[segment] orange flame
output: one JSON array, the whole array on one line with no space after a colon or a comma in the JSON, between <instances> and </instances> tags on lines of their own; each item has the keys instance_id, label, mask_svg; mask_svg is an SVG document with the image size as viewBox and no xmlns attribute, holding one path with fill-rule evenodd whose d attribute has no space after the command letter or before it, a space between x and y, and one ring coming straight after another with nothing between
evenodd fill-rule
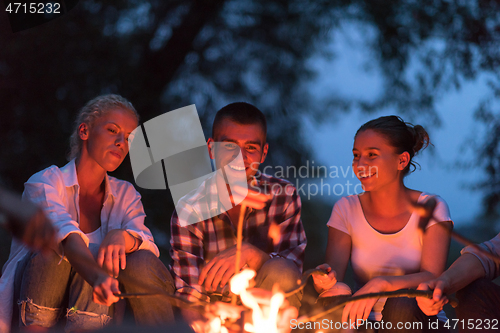
<instances>
[{"instance_id":1,"label":"orange flame","mask_svg":"<svg viewBox=\"0 0 500 333\"><path fill-rule=\"evenodd\" d=\"M243 304L252 310L252 323L245 323L244 329L248 332L257 333L279 333L277 325L279 309L283 303L285 298L282 292L275 290L274 289L268 307L262 307L252 293L247 290L250 286L250 281L256 274L255 270L246 269L232 277L230 282L231 290L234 294L239 295Z\"/></svg>"}]
</instances>

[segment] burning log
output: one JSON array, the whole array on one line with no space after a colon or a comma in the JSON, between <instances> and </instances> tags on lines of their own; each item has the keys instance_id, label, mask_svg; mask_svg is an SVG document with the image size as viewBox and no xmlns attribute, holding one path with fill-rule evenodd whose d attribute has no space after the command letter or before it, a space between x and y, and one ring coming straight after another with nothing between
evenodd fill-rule
<instances>
[{"instance_id":1,"label":"burning log","mask_svg":"<svg viewBox=\"0 0 500 333\"><path fill-rule=\"evenodd\" d=\"M410 289L402 289L400 290L387 292L373 293L366 294L355 296L350 297L337 303L333 306L322 312L312 316L303 316L297 319L297 323L307 322L311 321L315 321L324 316L344 306L348 303L366 299L386 297L386 298L405 297L413 298L418 297L423 297L427 298L432 299L433 295L433 291L426 291ZM458 306L458 301L452 297L448 297L450 301L450 304L454 307Z\"/></svg>"}]
</instances>

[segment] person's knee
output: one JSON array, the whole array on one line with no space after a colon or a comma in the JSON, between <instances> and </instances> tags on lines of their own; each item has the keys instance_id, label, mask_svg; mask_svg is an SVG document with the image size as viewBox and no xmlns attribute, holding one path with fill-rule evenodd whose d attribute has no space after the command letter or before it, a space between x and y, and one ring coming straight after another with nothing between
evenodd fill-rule
<instances>
[{"instance_id":1,"label":"person's knee","mask_svg":"<svg viewBox=\"0 0 500 333\"><path fill-rule=\"evenodd\" d=\"M55 326L58 321L62 315L62 311L61 308L52 308L39 305L34 303L32 299L27 298L27 299L18 301L19 311L19 326L32 326L34 325L42 327L49 328Z\"/></svg>"},{"instance_id":2,"label":"person's knee","mask_svg":"<svg viewBox=\"0 0 500 333\"><path fill-rule=\"evenodd\" d=\"M422 312L419 308L417 303L414 298L400 297L396 298L388 298L385 304L384 308L382 312L384 321L399 322L410 322L419 321L419 314Z\"/></svg>"},{"instance_id":3,"label":"person's knee","mask_svg":"<svg viewBox=\"0 0 500 333\"><path fill-rule=\"evenodd\" d=\"M266 261L259 271L260 279L262 281L266 281L266 284L271 284L278 283L281 289L286 292L292 290L298 286L297 282L301 275L299 270L297 266L293 261L283 258L273 258Z\"/></svg>"},{"instance_id":4,"label":"person's knee","mask_svg":"<svg viewBox=\"0 0 500 333\"><path fill-rule=\"evenodd\" d=\"M140 250L129 254L126 257L126 267L124 271L128 274L139 274L142 272L149 271L153 267L158 264L159 259L151 252L147 250Z\"/></svg>"},{"instance_id":5,"label":"person's knee","mask_svg":"<svg viewBox=\"0 0 500 333\"><path fill-rule=\"evenodd\" d=\"M36 253L27 259L26 267L23 272L15 272L20 279L17 289L19 287L18 297L22 302L30 299L36 304L44 307L55 308L59 308L64 300L67 292L67 288L71 270L71 265L66 261L61 261L61 258L54 252L44 254Z\"/></svg>"},{"instance_id":6,"label":"person's knee","mask_svg":"<svg viewBox=\"0 0 500 333\"><path fill-rule=\"evenodd\" d=\"M66 261L60 259L62 258L53 251L46 253L33 253L27 260L24 271L22 273L22 283L40 283L43 287L44 283L49 285L54 284L61 284L63 279L66 281L69 275L72 266Z\"/></svg>"},{"instance_id":7,"label":"person's knee","mask_svg":"<svg viewBox=\"0 0 500 333\"><path fill-rule=\"evenodd\" d=\"M62 261L61 262L61 257L53 251L50 251L46 253L37 252L32 254L28 260L27 267L28 267L39 272L43 272L43 270L48 270L46 271L52 272L56 270L63 264L63 266L67 263Z\"/></svg>"},{"instance_id":8,"label":"person's knee","mask_svg":"<svg viewBox=\"0 0 500 333\"><path fill-rule=\"evenodd\" d=\"M126 268L119 274L126 279L122 280L125 285L129 280L132 285L135 281L145 283L148 285L154 285L160 287L166 291L173 293L175 290L174 281L170 273L161 260L148 250L140 250L127 255Z\"/></svg>"},{"instance_id":9,"label":"person's knee","mask_svg":"<svg viewBox=\"0 0 500 333\"><path fill-rule=\"evenodd\" d=\"M457 316L460 318L468 317L470 313L486 313L491 306L490 302L487 300L491 300L490 295L494 292L493 283L487 279L483 278L474 281L457 292L456 295L459 304L456 310Z\"/></svg>"},{"instance_id":10,"label":"person's knee","mask_svg":"<svg viewBox=\"0 0 500 333\"><path fill-rule=\"evenodd\" d=\"M489 290L492 282L484 278L483 279L479 279L472 282L468 285L457 292L456 295L459 301L459 304L473 304L478 298L480 299L483 294Z\"/></svg>"}]
</instances>

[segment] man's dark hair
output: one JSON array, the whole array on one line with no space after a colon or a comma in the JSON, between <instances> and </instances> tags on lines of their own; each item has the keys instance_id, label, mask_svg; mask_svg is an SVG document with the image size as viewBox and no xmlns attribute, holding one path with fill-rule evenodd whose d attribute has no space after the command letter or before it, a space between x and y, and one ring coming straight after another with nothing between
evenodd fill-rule
<instances>
[{"instance_id":1,"label":"man's dark hair","mask_svg":"<svg viewBox=\"0 0 500 333\"><path fill-rule=\"evenodd\" d=\"M263 130L266 139L267 131L267 123L264 115L259 109L252 105L248 103L244 102L235 102L227 105L220 109L217 113L214 120L212 130L212 137L215 138L219 127L223 120L228 119L236 123L244 125L257 124L261 126Z\"/></svg>"}]
</instances>

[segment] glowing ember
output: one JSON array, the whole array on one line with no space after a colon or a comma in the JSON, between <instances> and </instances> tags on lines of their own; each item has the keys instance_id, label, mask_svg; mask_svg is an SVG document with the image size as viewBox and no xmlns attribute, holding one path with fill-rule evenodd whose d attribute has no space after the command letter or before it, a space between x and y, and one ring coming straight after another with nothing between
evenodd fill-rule
<instances>
[{"instance_id":1,"label":"glowing ember","mask_svg":"<svg viewBox=\"0 0 500 333\"><path fill-rule=\"evenodd\" d=\"M199 320L192 323L191 326L195 332L200 333L228 333L228 329L224 326L223 327L223 322L221 318L217 317L213 318L208 322L203 321Z\"/></svg>"},{"instance_id":2,"label":"glowing ember","mask_svg":"<svg viewBox=\"0 0 500 333\"><path fill-rule=\"evenodd\" d=\"M228 331L226 327L222 326L222 322L221 318L217 317L210 322L210 331L209 329L208 333L227 333Z\"/></svg>"},{"instance_id":3,"label":"glowing ember","mask_svg":"<svg viewBox=\"0 0 500 333\"><path fill-rule=\"evenodd\" d=\"M280 228L278 224L273 221L270 226L269 228L268 235L272 240L274 245L276 246L279 242L281 238Z\"/></svg>"}]
</instances>

